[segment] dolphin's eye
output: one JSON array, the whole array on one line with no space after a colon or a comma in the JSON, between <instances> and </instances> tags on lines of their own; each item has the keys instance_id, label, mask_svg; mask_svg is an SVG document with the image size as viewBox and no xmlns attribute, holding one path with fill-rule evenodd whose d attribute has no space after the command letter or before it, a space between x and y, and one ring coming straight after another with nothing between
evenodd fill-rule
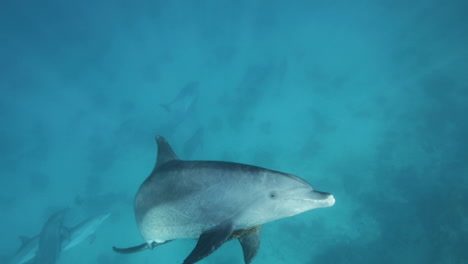
<instances>
[{"instance_id":1,"label":"dolphin's eye","mask_svg":"<svg viewBox=\"0 0 468 264\"><path fill-rule=\"evenodd\" d=\"M271 191L269 195L269 196L271 199L275 199L277 197L277 193L275 191Z\"/></svg>"}]
</instances>

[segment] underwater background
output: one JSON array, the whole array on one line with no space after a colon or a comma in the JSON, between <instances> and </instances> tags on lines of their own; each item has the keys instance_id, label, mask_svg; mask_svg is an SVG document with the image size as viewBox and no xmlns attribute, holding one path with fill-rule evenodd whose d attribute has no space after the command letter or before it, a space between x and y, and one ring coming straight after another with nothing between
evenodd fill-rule
<instances>
[{"instance_id":1,"label":"underwater background","mask_svg":"<svg viewBox=\"0 0 468 264\"><path fill-rule=\"evenodd\" d=\"M6 263L20 246L19 235L33 236L38 234L48 217L61 208L69 208L65 223L68 227L94 215L110 212L112 216L96 231L95 238L63 253L58 263L111 263L118 264L181 263L196 244L194 240L181 240L135 255L118 255L112 251L111 246L130 246L142 243L133 214L133 195L155 165L156 150L155 135L165 136L181 159L225 160L252 164L299 175L319 190L330 192L337 198L334 207L315 210L267 224L263 227L261 248L253 263L468 263L468 28L468 1L417 0L413 1L362 0L350 1L207 0L191 1L118 1L1 0L0 8L0 263ZM238 242L229 242L199 263L214 264L244 263Z\"/></svg>"}]
</instances>

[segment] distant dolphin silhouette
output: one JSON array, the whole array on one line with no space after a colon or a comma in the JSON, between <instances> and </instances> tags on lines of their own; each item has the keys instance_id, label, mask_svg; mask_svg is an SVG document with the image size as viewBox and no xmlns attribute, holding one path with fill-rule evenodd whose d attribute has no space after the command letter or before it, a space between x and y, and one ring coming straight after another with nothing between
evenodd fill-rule
<instances>
[{"instance_id":1,"label":"distant dolphin silhouette","mask_svg":"<svg viewBox=\"0 0 468 264\"><path fill-rule=\"evenodd\" d=\"M191 109L197 101L198 93L199 82L189 82L181 89L174 99L169 102L170 103L160 104L166 111L171 112L175 110L183 112L185 112Z\"/></svg>"},{"instance_id":2,"label":"distant dolphin silhouette","mask_svg":"<svg viewBox=\"0 0 468 264\"><path fill-rule=\"evenodd\" d=\"M159 135L156 139L159 147L156 165L149 177L144 181L137 192L134 204L137 223L140 232L146 243L128 248L113 248L117 253L132 253L158 246L176 239L187 238L199 239L196 246L183 263L192 264L208 256L228 240L235 238L239 240L244 252L244 260L246 264L251 263L258 251L260 243L259 232L261 225L279 219L292 216L316 208L332 206L335 202L333 195L315 190L304 180L296 176L255 166L229 162L215 161L183 161L178 158L166 140Z\"/></svg>"},{"instance_id":3,"label":"distant dolphin silhouette","mask_svg":"<svg viewBox=\"0 0 468 264\"><path fill-rule=\"evenodd\" d=\"M110 214L103 214L88 219L71 228L64 227L63 231L66 238L62 242L62 252L67 250L79 244L83 241L90 236L95 233L99 226L108 218ZM22 264L26 263L35 257L39 247L39 235L31 238L25 237L20 237L22 241L22 245L8 263L11 264Z\"/></svg>"},{"instance_id":4,"label":"distant dolphin silhouette","mask_svg":"<svg viewBox=\"0 0 468 264\"><path fill-rule=\"evenodd\" d=\"M177 94L174 99L164 104L159 105L166 110L162 115L163 118L158 120L158 130L164 131L164 133L173 134L180 130L178 128L184 124L193 120L194 113L196 113L197 109L198 102L199 96L199 82L189 82L183 86Z\"/></svg>"}]
</instances>

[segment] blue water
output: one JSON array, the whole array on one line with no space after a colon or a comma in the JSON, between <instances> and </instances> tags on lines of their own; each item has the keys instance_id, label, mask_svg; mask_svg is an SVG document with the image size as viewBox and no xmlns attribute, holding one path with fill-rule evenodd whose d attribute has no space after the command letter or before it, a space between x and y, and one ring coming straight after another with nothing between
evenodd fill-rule
<instances>
[{"instance_id":1,"label":"blue water","mask_svg":"<svg viewBox=\"0 0 468 264\"><path fill-rule=\"evenodd\" d=\"M150 251L124 256L113 253L110 246L131 246L142 242L134 220L132 202L137 189L153 168L156 154L155 134L165 135L181 158L236 161L293 173L306 179L319 190L333 193L337 201L333 207L315 210L267 224L263 227L261 249L253 263L468 263L468 120L468 1L419 0L415 1L289 1L213 0L191 1L117 1L1 0L0 5L0 254L5 262L20 245L19 235L33 236L39 233L48 216L64 207L70 208L65 224L72 225L95 214L111 211L112 217L97 231L95 239L63 253L59 263L181 263L195 245L195 241L179 240ZM237 242L230 242L199 263L215 264L243 263L241 248Z\"/></svg>"}]
</instances>

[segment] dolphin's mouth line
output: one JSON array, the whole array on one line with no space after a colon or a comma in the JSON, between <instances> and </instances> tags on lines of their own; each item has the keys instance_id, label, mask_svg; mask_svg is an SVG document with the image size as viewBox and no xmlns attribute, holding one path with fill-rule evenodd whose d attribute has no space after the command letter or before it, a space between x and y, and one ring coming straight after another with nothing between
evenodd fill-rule
<instances>
[{"instance_id":1,"label":"dolphin's mouth line","mask_svg":"<svg viewBox=\"0 0 468 264\"><path fill-rule=\"evenodd\" d=\"M332 199L328 199L330 198L320 200L314 199L305 198L303 199L294 199L290 198L292 199L288 199L286 200L301 201L309 201L318 203L323 202L328 202Z\"/></svg>"}]
</instances>

